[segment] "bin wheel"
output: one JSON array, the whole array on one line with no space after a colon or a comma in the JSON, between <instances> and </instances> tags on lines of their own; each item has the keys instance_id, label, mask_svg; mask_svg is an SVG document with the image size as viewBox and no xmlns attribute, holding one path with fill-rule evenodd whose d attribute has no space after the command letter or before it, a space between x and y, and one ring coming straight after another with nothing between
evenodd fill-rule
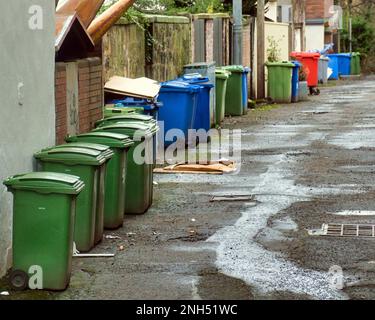
<instances>
[{"instance_id":1,"label":"bin wheel","mask_svg":"<svg viewBox=\"0 0 375 320\"><path fill-rule=\"evenodd\" d=\"M20 270L13 270L10 276L10 281L9 281L12 288L13 289L17 291L22 291L26 289L28 285L29 276L24 272Z\"/></svg>"},{"instance_id":2,"label":"bin wheel","mask_svg":"<svg viewBox=\"0 0 375 320\"><path fill-rule=\"evenodd\" d=\"M310 90L310 95L320 95L320 89L319 89L315 87L311 87L309 88Z\"/></svg>"}]
</instances>

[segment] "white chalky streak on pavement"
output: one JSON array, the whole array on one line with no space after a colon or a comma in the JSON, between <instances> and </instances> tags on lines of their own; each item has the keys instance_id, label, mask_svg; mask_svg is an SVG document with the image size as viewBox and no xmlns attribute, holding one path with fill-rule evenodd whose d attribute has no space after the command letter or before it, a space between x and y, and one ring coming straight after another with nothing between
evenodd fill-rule
<instances>
[{"instance_id":1,"label":"white chalky streak on pavement","mask_svg":"<svg viewBox=\"0 0 375 320\"><path fill-rule=\"evenodd\" d=\"M306 294L317 299L347 299L346 295L340 291L330 288L328 271L325 273L312 270L303 269L284 259L282 254L267 251L253 240L259 231L267 225L267 221L270 217L287 208L296 201L302 201L305 196L332 193L341 193L341 189L307 189L302 186L296 186L293 180L285 179L285 156L280 156L279 161L270 167L268 171L261 176L259 186L252 190L253 193L288 193L302 196L300 200L294 197L280 196L257 196L261 204L242 213L242 217L232 226L224 227L206 241L213 242L218 242L216 263L221 272L233 277L241 279L256 289L259 293L264 294L274 291L287 291L299 294Z\"/></svg>"}]
</instances>

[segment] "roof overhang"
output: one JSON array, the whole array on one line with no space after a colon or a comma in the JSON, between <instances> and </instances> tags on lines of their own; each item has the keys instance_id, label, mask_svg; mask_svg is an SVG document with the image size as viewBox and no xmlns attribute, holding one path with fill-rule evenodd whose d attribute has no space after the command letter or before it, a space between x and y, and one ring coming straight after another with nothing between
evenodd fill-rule
<instances>
[{"instance_id":1,"label":"roof overhang","mask_svg":"<svg viewBox=\"0 0 375 320\"><path fill-rule=\"evenodd\" d=\"M57 60L72 59L76 59L86 57L88 52L93 51L95 47L94 43L90 36L87 32L84 26L77 15L78 14L56 14L55 46L56 58Z\"/></svg>"}]
</instances>

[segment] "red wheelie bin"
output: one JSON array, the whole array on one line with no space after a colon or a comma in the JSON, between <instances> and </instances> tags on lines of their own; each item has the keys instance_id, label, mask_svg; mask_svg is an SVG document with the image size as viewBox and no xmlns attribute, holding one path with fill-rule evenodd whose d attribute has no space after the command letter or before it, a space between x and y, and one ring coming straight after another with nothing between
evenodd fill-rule
<instances>
[{"instance_id":1,"label":"red wheelie bin","mask_svg":"<svg viewBox=\"0 0 375 320\"><path fill-rule=\"evenodd\" d=\"M311 95L319 95L321 91L317 88L318 86L318 66L320 57L320 53L300 52L292 52L291 54L291 58L300 62L301 62L307 74L307 80Z\"/></svg>"}]
</instances>

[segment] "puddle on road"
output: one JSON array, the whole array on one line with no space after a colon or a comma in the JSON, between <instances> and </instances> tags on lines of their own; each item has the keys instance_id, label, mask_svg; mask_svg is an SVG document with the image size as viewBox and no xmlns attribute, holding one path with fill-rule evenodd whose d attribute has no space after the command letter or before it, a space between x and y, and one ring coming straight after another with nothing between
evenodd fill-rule
<instances>
[{"instance_id":1,"label":"puddle on road","mask_svg":"<svg viewBox=\"0 0 375 320\"><path fill-rule=\"evenodd\" d=\"M329 140L329 143L342 147L349 149L357 149L362 147L373 148L375 147L375 129L370 129L358 130L344 133L333 138Z\"/></svg>"},{"instance_id":2,"label":"puddle on road","mask_svg":"<svg viewBox=\"0 0 375 320\"><path fill-rule=\"evenodd\" d=\"M344 173L375 173L375 165L370 165L366 166L342 166L338 168L334 169L334 171Z\"/></svg>"}]
</instances>

